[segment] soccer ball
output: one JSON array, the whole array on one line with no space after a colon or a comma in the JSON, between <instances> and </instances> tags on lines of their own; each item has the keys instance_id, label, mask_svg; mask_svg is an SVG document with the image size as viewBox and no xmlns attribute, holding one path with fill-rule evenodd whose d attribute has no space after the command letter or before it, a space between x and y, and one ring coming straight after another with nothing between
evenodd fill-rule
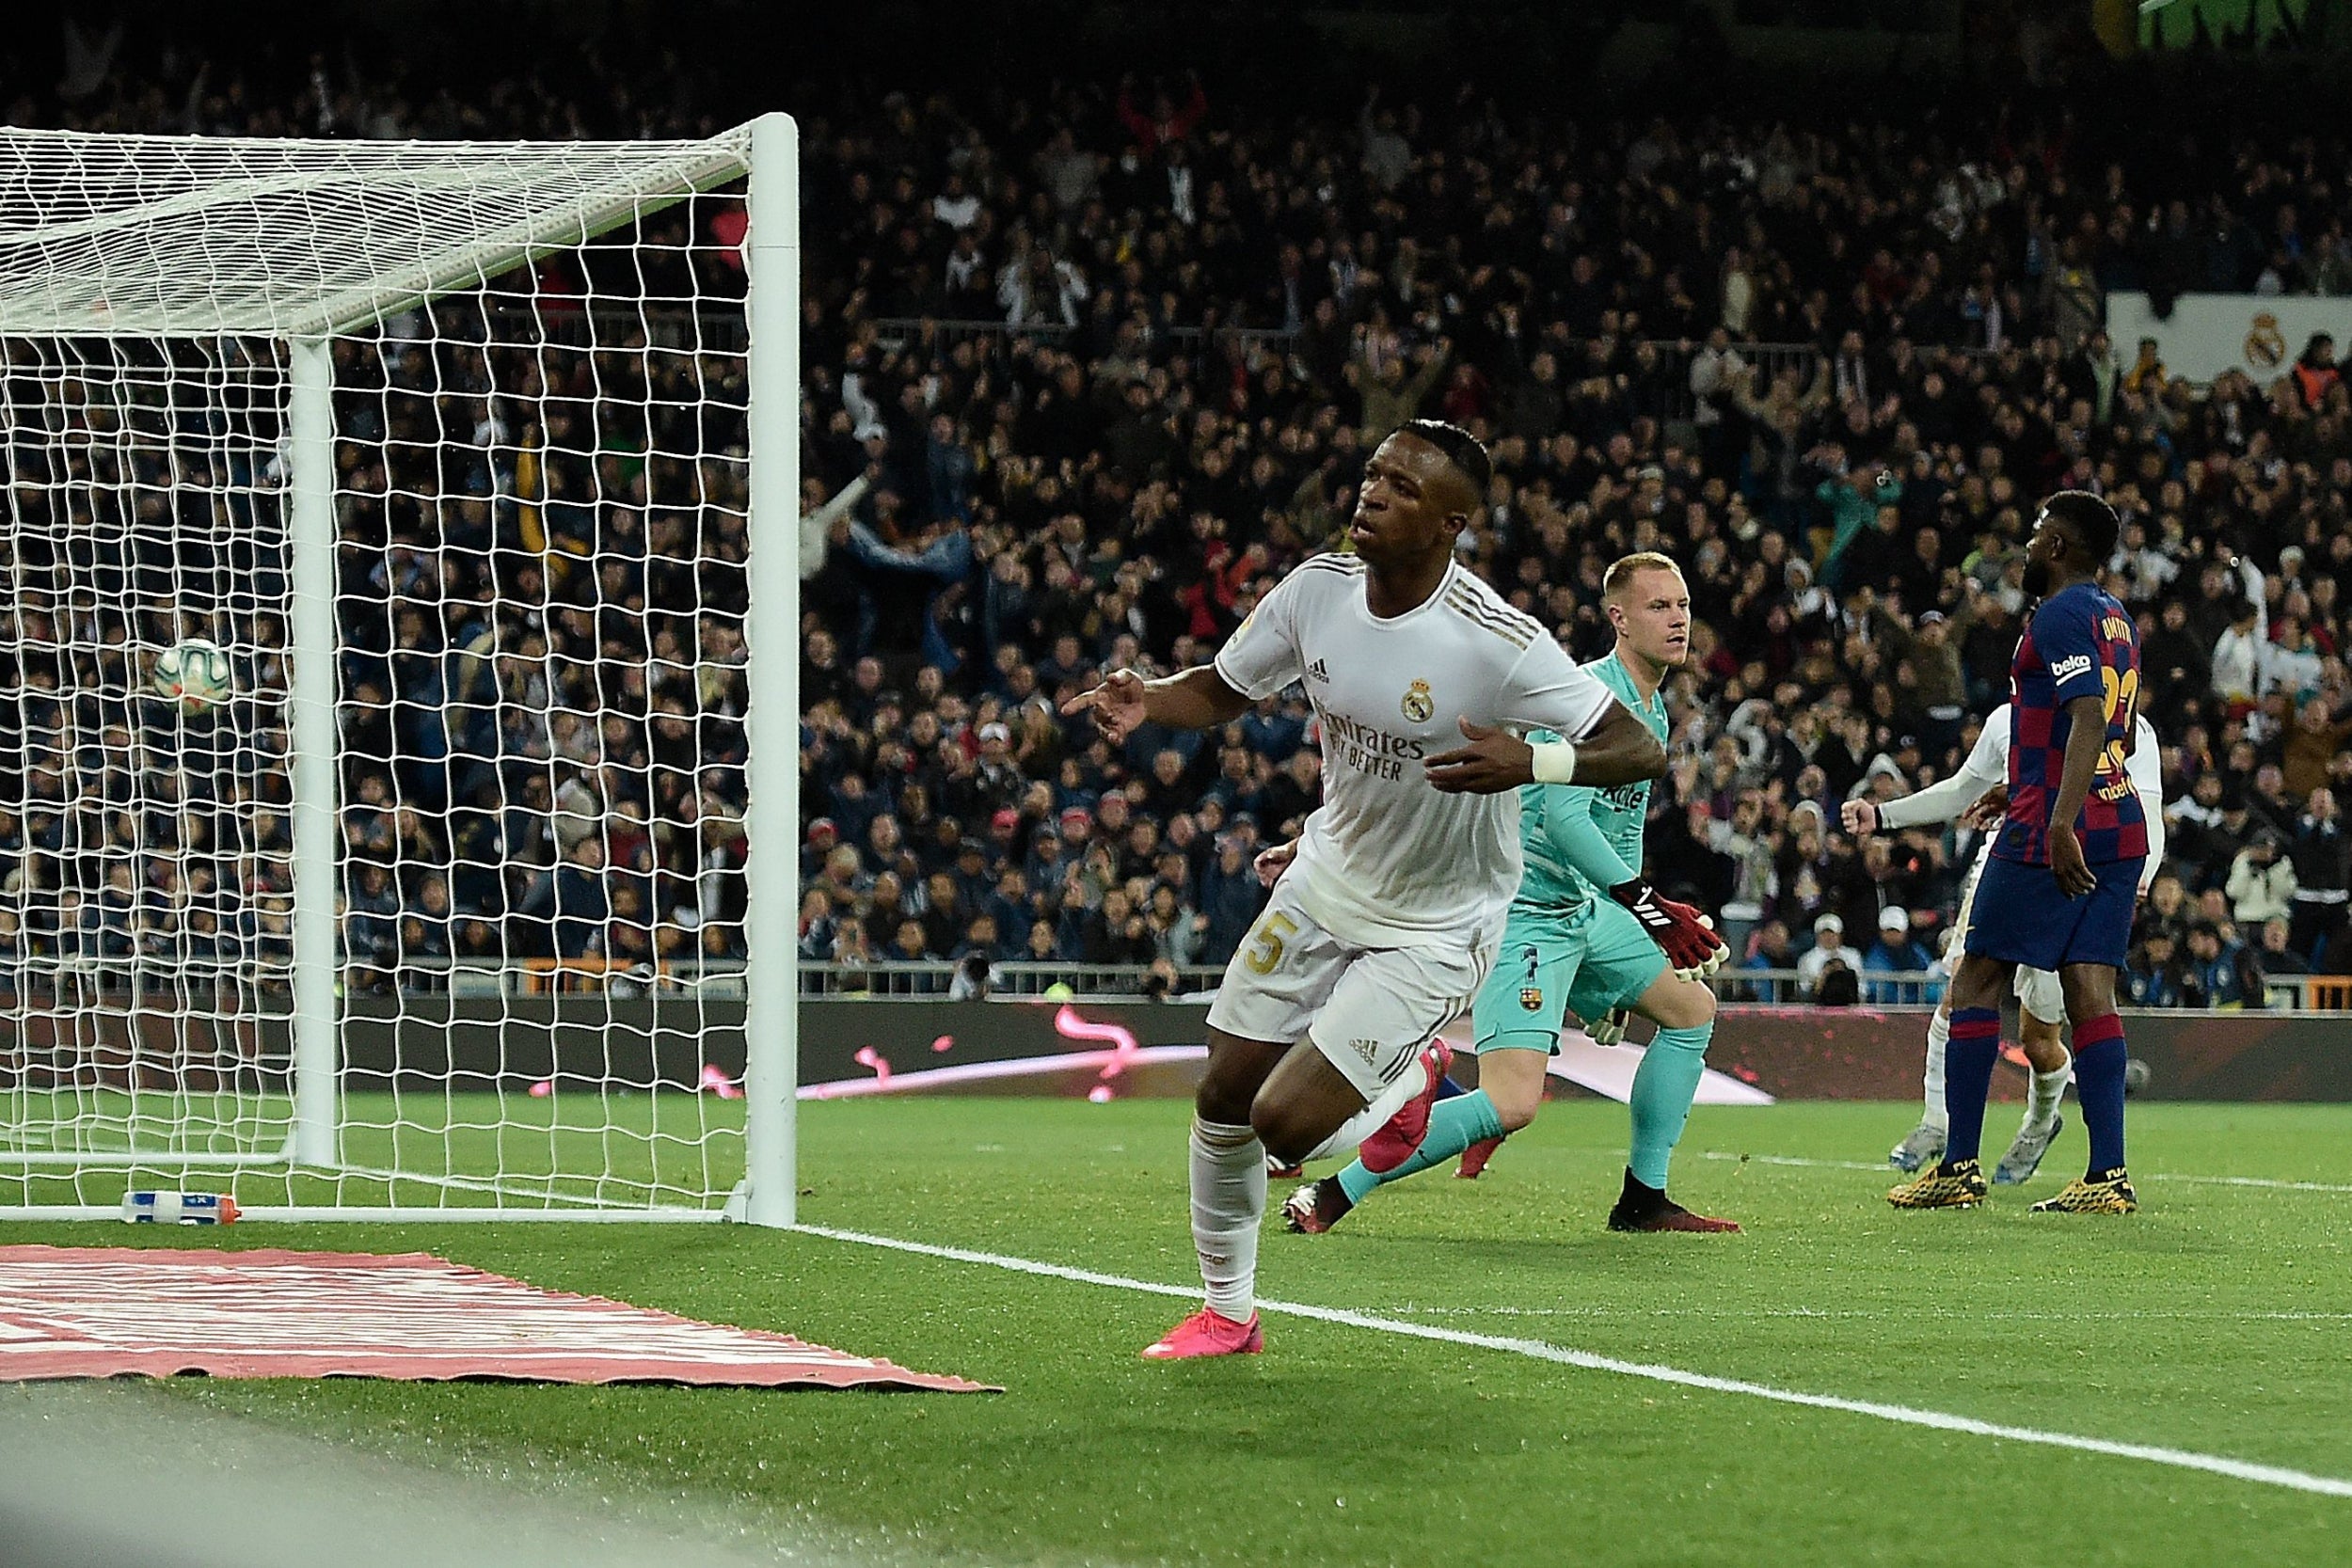
<instances>
[{"instance_id":1,"label":"soccer ball","mask_svg":"<svg viewBox=\"0 0 2352 1568\"><path fill-rule=\"evenodd\" d=\"M158 657L151 676L155 694L177 705L183 714L194 718L208 713L229 698L231 689L231 670L228 654L218 645L207 640L191 638L173 644Z\"/></svg>"}]
</instances>

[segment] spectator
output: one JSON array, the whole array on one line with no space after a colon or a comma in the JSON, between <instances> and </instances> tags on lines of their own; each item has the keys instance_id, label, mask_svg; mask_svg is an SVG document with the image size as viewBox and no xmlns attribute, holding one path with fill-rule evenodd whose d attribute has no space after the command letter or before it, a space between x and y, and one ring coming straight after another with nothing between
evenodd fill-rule
<instances>
[{"instance_id":1,"label":"spectator","mask_svg":"<svg viewBox=\"0 0 2352 1568\"><path fill-rule=\"evenodd\" d=\"M2263 924L2256 959L2265 975L2296 975L2311 973L2312 965L2291 943L2292 927L2285 917L2273 917Z\"/></svg>"},{"instance_id":2,"label":"spectator","mask_svg":"<svg viewBox=\"0 0 2352 1568\"><path fill-rule=\"evenodd\" d=\"M953 1002L984 1001L989 999L993 987L993 972L988 954L975 950L960 959L946 993L946 1000Z\"/></svg>"},{"instance_id":3,"label":"spectator","mask_svg":"<svg viewBox=\"0 0 2352 1568\"><path fill-rule=\"evenodd\" d=\"M388 990L395 981L399 961L399 894L389 870L383 864L363 864L347 899L344 925L344 950L360 974L360 984L371 990ZM131 954L131 867L119 863L112 868L102 899L92 907L92 923L100 936L92 950L100 958L127 958Z\"/></svg>"},{"instance_id":4,"label":"spectator","mask_svg":"<svg viewBox=\"0 0 2352 1568\"><path fill-rule=\"evenodd\" d=\"M563 863L537 872L518 911L546 933L544 955L566 960L603 957L606 927L612 912L605 870L604 847L600 837L580 837ZM854 854L845 847L835 853Z\"/></svg>"},{"instance_id":5,"label":"spectator","mask_svg":"<svg viewBox=\"0 0 2352 1568\"><path fill-rule=\"evenodd\" d=\"M2352 899L2352 836L2346 833L2332 788L2322 786L2311 790L2296 832L2290 862L2295 879L2290 946L2317 970L2344 932L2348 904Z\"/></svg>"},{"instance_id":6,"label":"spectator","mask_svg":"<svg viewBox=\"0 0 2352 1568\"><path fill-rule=\"evenodd\" d=\"M2171 937L2175 956L2185 948L2188 925L2193 915L2182 879L2177 873L2168 868L2159 872L2152 883L2147 899L2138 915L2138 923L2143 930L2162 929Z\"/></svg>"},{"instance_id":7,"label":"spectator","mask_svg":"<svg viewBox=\"0 0 2352 1568\"><path fill-rule=\"evenodd\" d=\"M2295 710L2295 723L2283 741L2282 782L2284 791L2305 798L2327 784L2335 761L2352 736L2352 701L2337 705L2324 696L2304 700Z\"/></svg>"},{"instance_id":8,"label":"spectator","mask_svg":"<svg viewBox=\"0 0 2352 1568\"><path fill-rule=\"evenodd\" d=\"M2169 928L2157 927L2145 932L2129 956L2123 980L2124 995L2132 1006L2144 1008L2175 1008L2186 1006L2180 969L2176 959L2174 936Z\"/></svg>"},{"instance_id":9,"label":"spectator","mask_svg":"<svg viewBox=\"0 0 2352 1568\"><path fill-rule=\"evenodd\" d=\"M1844 923L1841 917L1833 912L1819 915L1813 924L1814 944L1799 959L1796 965L1802 991L1810 996L1817 993L1824 971L1834 962L1851 969L1854 955L1846 948L1843 940Z\"/></svg>"},{"instance_id":10,"label":"spectator","mask_svg":"<svg viewBox=\"0 0 2352 1568\"><path fill-rule=\"evenodd\" d=\"M1862 961L1866 999L1875 1006L1911 1006L1937 1001L1941 988L1912 982L1877 978L1883 975L1923 974L1931 967L1932 956L1913 936L1910 911L1891 905L1879 911L1878 939Z\"/></svg>"},{"instance_id":11,"label":"spectator","mask_svg":"<svg viewBox=\"0 0 2352 1568\"><path fill-rule=\"evenodd\" d=\"M1080 959L1090 966L1147 966L1158 955L1144 917L1135 911L1124 887L1113 887L1104 893L1100 906L1087 921L1080 949Z\"/></svg>"},{"instance_id":12,"label":"spectator","mask_svg":"<svg viewBox=\"0 0 2352 1568\"><path fill-rule=\"evenodd\" d=\"M2332 335L2318 331L2311 335L2303 351L2295 363L2292 372L2294 385L2305 409L2316 410L2325 403L2328 395L2344 379L2337 364Z\"/></svg>"},{"instance_id":13,"label":"spectator","mask_svg":"<svg viewBox=\"0 0 2352 1568\"><path fill-rule=\"evenodd\" d=\"M2201 696L2214 682L2211 658L2188 626L2187 607L2178 599L2168 599L2160 612L2158 627L2143 642L2141 660L2147 713L2169 714L2183 712L2187 703Z\"/></svg>"},{"instance_id":14,"label":"spectator","mask_svg":"<svg viewBox=\"0 0 2352 1568\"><path fill-rule=\"evenodd\" d=\"M2257 605L2241 600L2230 611L2228 629L2216 641L2210 661L2213 691L2235 710L2250 705L2264 689L2264 641Z\"/></svg>"},{"instance_id":15,"label":"spectator","mask_svg":"<svg viewBox=\"0 0 2352 1568\"><path fill-rule=\"evenodd\" d=\"M2232 902L2233 918L2242 929L2256 930L2271 919L2286 917L2292 910L2296 885L2294 861L2280 854L2280 842L2275 831L2266 828L2258 831L2251 843L2236 854L2231 866L2225 890Z\"/></svg>"},{"instance_id":16,"label":"spectator","mask_svg":"<svg viewBox=\"0 0 2352 1568\"><path fill-rule=\"evenodd\" d=\"M1202 909L1207 924L1200 957L1204 963L1222 966L1240 946L1263 902L1263 894L1244 841L1228 833L1217 840L1216 856L1204 878Z\"/></svg>"},{"instance_id":17,"label":"spectator","mask_svg":"<svg viewBox=\"0 0 2352 1568\"><path fill-rule=\"evenodd\" d=\"M1817 1005L1826 1007L1855 1006L1860 1001L1859 980L1848 961L1852 949L1846 949L1822 967L1813 997Z\"/></svg>"},{"instance_id":18,"label":"spectator","mask_svg":"<svg viewBox=\"0 0 2352 1568\"><path fill-rule=\"evenodd\" d=\"M2200 919L2190 925L2186 963L2180 982L2183 1006L2210 1010L2241 1010L2265 1006L2264 977L2258 962L2235 938L2211 920Z\"/></svg>"},{"instance_id":19,"label":"spectator","mask_svg":"<svg viewBox=\"0 0 2352 1568\"><path fill-rule=\"evenodd\" d=\"M439 875L427 875L420 879L414 898L403 911L399 927L399 955L402 962L430 968L444 964L452 958L452 903L447 884Z\"/></svg>"}]
</instances>

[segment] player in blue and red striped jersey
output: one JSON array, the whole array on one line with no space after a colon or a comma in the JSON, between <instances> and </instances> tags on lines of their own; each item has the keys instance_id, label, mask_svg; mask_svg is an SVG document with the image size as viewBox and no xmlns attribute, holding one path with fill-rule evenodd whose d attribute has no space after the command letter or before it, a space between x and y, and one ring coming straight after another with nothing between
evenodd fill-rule
<instances>
[{"instance_id":1,"label":"player in blue and red striped jersey","mask_svg":"<svg viewBox=\"0 0 2352 1568\"><path fill-rule=\"evenodd\" d=\"M2058 971L2073 1032L2076 1092L2091 1147L2088 1172L2034 1212L2129 1213L2137 1208L2123 1152L2125 1040L2115 1008L2115 976L2125 961L2139 871L2149 849L2146 822L2126 766L2135 742L2140 659L2134 623L2120 602L2098 586L2098 571L2115 548L2120 523L2108 503L2087 492L2065 490L2045 500L2027 546L2026 593L2039 601L2014 656L2007 815L1981 879L1964 959L1955 978L1946 1082L1949 1131L1944 1159L1927 1173L1890 1191L1888 1201L1900 1208L1967 1208L1983 1200L1988 1187L1977 1156L1999 1037L1999 1006L2017 964Z\"/></svg>"}]
</instances>

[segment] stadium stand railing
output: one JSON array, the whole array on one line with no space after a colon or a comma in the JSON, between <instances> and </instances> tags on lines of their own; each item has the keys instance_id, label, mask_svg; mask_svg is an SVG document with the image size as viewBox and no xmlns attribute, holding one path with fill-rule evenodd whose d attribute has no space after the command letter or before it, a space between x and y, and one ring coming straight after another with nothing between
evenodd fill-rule
<instances>
[{"instance_id":1,"label":"stadium stand railing","mask_svg":"<svg viewBox=\"0 0 2352 1568\"><path fill-rule=\"evenodd\" d=\"M1052 994L1096 1001L1143 1000L1150 970L1142 965L1093 966L1055 963L1004 963L990 967L991 999L1033 999ZM936 1001L946 997L961 966L949 960L919 962L883 961L863 966L803 962L801 990L803 997L850 996ZM1795 969L1726 969L1712 976L1713 987L1725 1003L1782 1006L1811 1006L1812 983ZM2352 976L2282 976L2266 981L2266 1005L2269 1011L2333 1013L2352 1010ZM1851 1006L1919 1009L1933 1005L1947 977L1891 977L1872 972L1858 976L1864 1000ZM1221 967L1179 967L1170 1000L1196 1000L1220 983ZM560 989L547 972L567 968L579 971L578 985L600 965L535 961L531 984L537 990ZM724 982L723 966L703 965L700 977L705 983ZM1896 992L1891 998L1877 998L1881 990Z\"/></svg>"}]
</instances>

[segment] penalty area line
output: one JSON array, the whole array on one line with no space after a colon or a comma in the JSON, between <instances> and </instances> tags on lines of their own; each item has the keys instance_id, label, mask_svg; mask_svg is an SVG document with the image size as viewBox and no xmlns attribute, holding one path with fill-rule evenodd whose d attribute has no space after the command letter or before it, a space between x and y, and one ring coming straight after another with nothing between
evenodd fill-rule
<instances>
[{"instance_id":1,"label":"penalty area line","mask_svg":"<svg viewBox=\"0 0 2352 1568\"><path fill-rule=\"evenodd\" d=\"M1646 1363L1626 1361L1534 1339L1490 1335L1320 1306L1260 1299L1258 1308L1263 1313L1502 1353L1570 1367L1708 1392L1736 1395L1939 1431L2137 1461L2323 1496L2352 1498L2352 1481L2219 1455L2008 1425L1933 1410L1811 1393ZM1198 1287L1171 1285L981 1251L804 1224L792 1227L803 1235L1088 1285L1194 1301L1200 1295Z\"/></svg>"}]
</instances>

